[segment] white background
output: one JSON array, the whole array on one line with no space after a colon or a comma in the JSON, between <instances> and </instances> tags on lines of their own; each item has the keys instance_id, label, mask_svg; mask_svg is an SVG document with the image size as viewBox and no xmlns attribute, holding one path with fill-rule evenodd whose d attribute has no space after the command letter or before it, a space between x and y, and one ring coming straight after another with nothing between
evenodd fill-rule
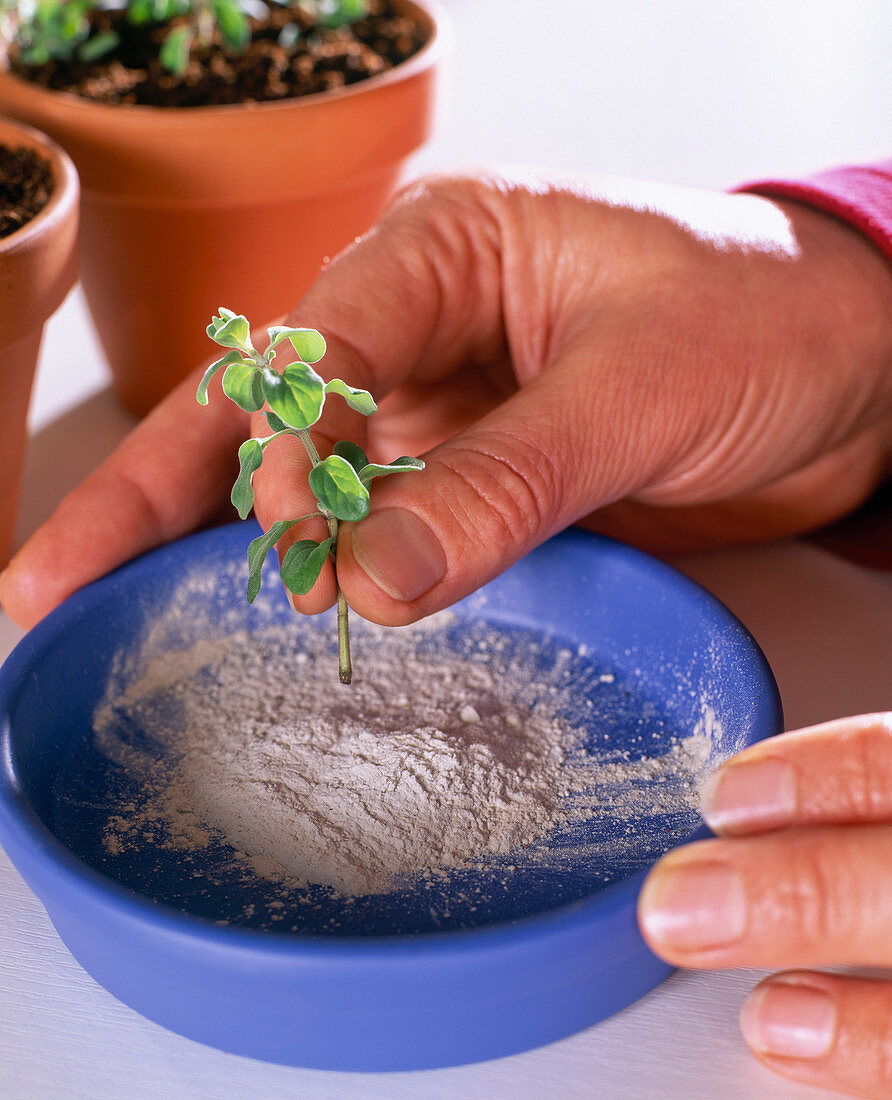
<instances>
[{"instance_id":1,"label":"white background","mask_svg":"<svg viewBox=\"0 0 892 1100\"><path fill-rule=\"evenodd\" d=\"M892 4L880 0L444 0L458 28L451 119L426 159L429 163L484 158L629 175L682 184L725 187L757 175L802 172L873 155L889 157L892 146Z\"/></svg>"}]
</instances>

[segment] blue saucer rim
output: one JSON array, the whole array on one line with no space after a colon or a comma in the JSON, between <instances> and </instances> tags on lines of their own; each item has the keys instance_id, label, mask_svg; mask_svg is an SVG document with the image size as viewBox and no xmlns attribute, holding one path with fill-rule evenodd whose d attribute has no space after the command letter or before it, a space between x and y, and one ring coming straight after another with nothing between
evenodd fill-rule
<instances>
[{"instance_id":1,"label":"blue saucer rim","mask_svg":"<svg viewBox=\"0 0 892 1100\"><path fill-rule=\"evenodd\" d=\"M493 939L517 940L563 935L577 927L590 926L594 917L608 919L633 905L649 867L584 898L510 921L478 927L409 934L354 936L255 929L217 924L135 893L81 861L39 819L20 788L11 754L8 705L22 676L52 639L82 614L114 592L123 574L132 582L135 573L159 557L191 551L206 541L216 543L222 531L245 531L246 524L236 523L191 534L173 543L153 549L73 594L36 626L18 644L0 669L0 749L3 758L0 770L0 841L7 832L16 844L52 866L44 871L62 875L67 884L95 904L104 902L132 920L201 940L269 953L337 958L363 956L370 960L424 951L450 953L459 948L489 947ZM765 707L776 716L775 730L782 728L780 699L775 680L761 649L740 621L704 588L666 564L616 540L576 530L555 537L585 540L644 563L674 584L682 584L697 601L702 600L747 642L755 663L761 665L766 687L772 694ZM680 843L689 843L712 835L703 824Z\"/></svg>"}]
</instances>

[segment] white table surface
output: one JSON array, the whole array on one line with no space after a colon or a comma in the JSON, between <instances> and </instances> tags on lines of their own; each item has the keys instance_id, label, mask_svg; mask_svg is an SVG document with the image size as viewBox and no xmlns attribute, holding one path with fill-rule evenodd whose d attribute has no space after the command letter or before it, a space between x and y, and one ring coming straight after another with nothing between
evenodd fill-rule
<instances>
[{"instance_id":1,"label":"white table surface","mask_svg":"<svg viewBox=\"0 0 892 1100\"><path fill-rule=\"evenodd\" d=\"M801 0L684 0L669 6L662 0L444 0L455 20L459 49L453 62L451 103L435 140L416 160L417 171L495 159L619 173L721 187L743 178L801 171L880 152L876 135L892 133L892 74L886 64L892 32L892 7L884 0L848 0L844 27L836 0L810 0L806 22ZM54 1098L311 1098L582 1097L728 1100L829 1095L776 1078L749 1056L736 1028L736 1011L761 972L677 973L638 1003L595 1028L537 1051L477 1066L402 1075L347 1075L277 1067L211 1050L148 1022L107 994L76 964L58 939L41 906L0 852L0 1096L4 1100ZM855 567L805 544L784 544L680 559L676 564L723 599L755 634L776 673L790 727L892 705L889 686L892 645L892 576ZM20 535L27 534L133 425L107 390L107 376L78 290L48 325L33 403ZM0 659L5 657L22 633L0 614ZM534 40L543 10L555 13L558 32L542 46ZM544 51L544 85L529 79ZM494 30L505 48L492 49Z\"/></svg>"}]
</instances>

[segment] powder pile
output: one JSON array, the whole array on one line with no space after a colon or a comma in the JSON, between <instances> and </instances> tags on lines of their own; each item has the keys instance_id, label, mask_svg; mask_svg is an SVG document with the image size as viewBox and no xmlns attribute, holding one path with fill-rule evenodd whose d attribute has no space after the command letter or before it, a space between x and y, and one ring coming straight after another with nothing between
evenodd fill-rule
<instances>
[{"instance_id":1,"label":"powder pile","mask_svg":"<svg viewBox=\"0 0 892 1100\"><path fill-rule=\"evenodd\" d=\"M267 880L326 885L339 894L358 896L388 891L407 876L461 866L491 855L507 855L533 843L570 817L593 813L592 799L584 795L598 782L655 778L660 766L652 760L596 762L582 750L583 733L562 715L561 654L543 671L541 653L517 653L510 639L494 631L458 652L430 642L445 620L396 631L361 624L365 650L361 677L348 689L334 682L328 634L305 631L297 653L293 626L277 626L253 637L242 633L160 654L125 689L112 689L94 719L95 740L104 755L137 780L144 796L140 803L111 817L104 838L107 851L116 855L157 832L171 845L194 850L221 839L253 873ZM703 765L701 745L674 752L673 767Z\"/></svg>"},{"instance_id":2,"label":"powder pile","mask_svg":"<svg viewBox=\"0 0 892 1100\"><path fill-rule=\"evenodd\" d=\"M178 836L196 846L207 842L211 829L244 856L258 874L328 885L340 892L357 895L385 890L395 875L453 866L486 852L505 854L547 832L561 819L561 799L569 790L562 766L573 732L542 705L527 707L498 688L492 668L451 654L418 655L405 633L378 631L372 666L364 668L364 678L347 689L333 683L328 639L318 638L318 652L293 652L293 633L280 628L255 641L242 634L163 655L150 663L144 675L96 715L95 734L104 753L136 775L151 796L143 813L158 817ZM123 713L152 739L136 748L121 732ZM109 841L120 848L128 821L114 819ZM131 828L146 824L130 818Z\"/></svg>"}]
</instances>

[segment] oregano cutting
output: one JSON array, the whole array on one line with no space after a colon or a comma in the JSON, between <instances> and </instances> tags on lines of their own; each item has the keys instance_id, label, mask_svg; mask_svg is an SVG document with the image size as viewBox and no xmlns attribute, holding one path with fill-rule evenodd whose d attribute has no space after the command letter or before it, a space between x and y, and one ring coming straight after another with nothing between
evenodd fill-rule
<instances>
[{"instance_id":1,"label":"oregano cutting","mask_svg":"<svg viewBox=\"0 0 892 1100\"><path fill-rule=\"evenodd\" d=\"M373 415L377 407L372 395L337 378L326 381L313 369L327 351L324 337L314 329L277 326L267 329L269 341L264 352L254 348L247 319L222 306L206 330L212 340L228 351L206 369L195 396L201 405L207 404L209 382L222 370L222 388L227 397L247 413L264 412L271 435L247 439L238 450L240 469L230 497L241 518L246 519L255 504L253 482L268 447L283 436L297 436L311 460L308 483L316 499L317 510L298 517L279 520L249 544L247 598L252 603L260 590L262 565L269 551L289 529L312 518L324 518L330 535L324 540L302 539L291 545L280 561L280 575L287 590L303 595L312 589L328 557L335 561L339 521L360 522L370 511L370 484L376 477L425 468L421 460L406 455L386 464L370 462L359 444L345 440L336 443L330 456L321 458L308 430L321 418L327 395L336 394L362 415ZM339 672L341 683L350 684L352 677L347 604L338 584L337 601ZM297 357L280 370L273 366L278 350L289 344Z\"/></svg>"}]
</instances>

